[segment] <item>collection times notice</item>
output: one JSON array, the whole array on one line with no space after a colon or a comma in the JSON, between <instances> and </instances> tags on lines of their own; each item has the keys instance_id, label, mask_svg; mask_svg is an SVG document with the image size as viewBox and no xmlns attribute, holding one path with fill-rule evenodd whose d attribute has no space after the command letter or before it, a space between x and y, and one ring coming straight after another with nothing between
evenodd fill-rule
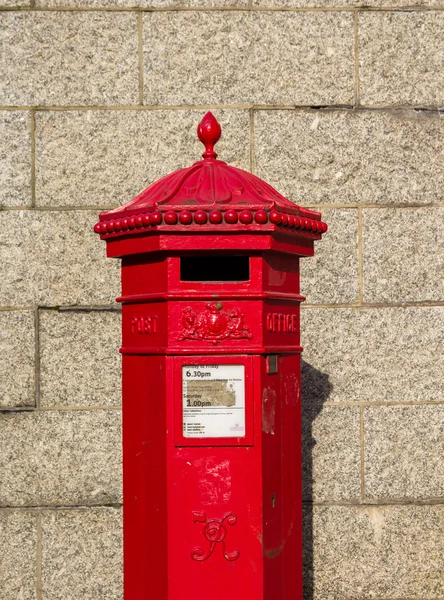
<instances>
[{"instance_id":1,"label":"collection times notice","mask_svg":"<svg viewBox=\"0 0 444 600\"><path fill-rule=\"evenodd\" d=\"M220 365L186 365L182 367L183 436L187 438L212 438L245 437L245 369L243 365Z\"/></svg>"}]
</instances>

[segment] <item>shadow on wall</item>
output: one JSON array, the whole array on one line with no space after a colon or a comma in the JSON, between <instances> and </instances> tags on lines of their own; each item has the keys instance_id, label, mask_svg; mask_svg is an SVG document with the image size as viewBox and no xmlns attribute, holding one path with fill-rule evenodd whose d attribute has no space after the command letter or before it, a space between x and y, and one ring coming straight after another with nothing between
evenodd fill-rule
<instances>
[{"instance_id":1,"label":"shadow on wall","mask_svg":"<svg viewBox=\"0 0 444 600\"><path fill-rule=\"evenodd\" d=\"M323 404L327 401L332 388L328 375L314 368L302 359L301 365L302 387L302 469L304 509L303 540L304 582L304 600L314 600L313 528L313 450L316 442L312 434L312 425L317 416L322 411Z\"/></svg>"}]
</instances>

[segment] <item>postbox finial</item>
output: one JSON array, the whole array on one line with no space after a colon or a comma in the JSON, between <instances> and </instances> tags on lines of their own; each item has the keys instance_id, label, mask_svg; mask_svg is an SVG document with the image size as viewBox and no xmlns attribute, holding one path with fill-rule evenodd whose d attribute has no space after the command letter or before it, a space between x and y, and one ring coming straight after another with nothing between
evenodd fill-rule
<instances>
[{"instance_id":1,"label":"postbox finial","mask_svg":"<svg viewBox=\"0 0 444 600\"><path fill-rule=\"evenodd\" d=\"M199 139L205 146L205 151L202 155L203 159L216 158L218 154L214 151L214 147L221 135L221 127L217 120L211 112L207 112L198 126L197 131Z\"/></svg>"}]
</instances>

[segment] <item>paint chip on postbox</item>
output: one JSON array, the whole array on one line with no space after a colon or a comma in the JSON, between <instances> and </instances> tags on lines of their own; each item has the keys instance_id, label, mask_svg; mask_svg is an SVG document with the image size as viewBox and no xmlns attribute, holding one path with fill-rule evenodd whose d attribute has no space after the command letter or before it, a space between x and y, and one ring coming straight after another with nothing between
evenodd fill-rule
<instances>
[{"instance_id":1,"label":"paint chip on postbox","mask_svg":"<svg viewBox=\"0 0 444 600\"><path fill-rule=\"evenodd\" d=\"M182 370L182 392L183 436L187 438L237 438L245 436L245 367L241 365L231 365L223 364L201 365L183 365Z\"/></svg>"}]
</instances>

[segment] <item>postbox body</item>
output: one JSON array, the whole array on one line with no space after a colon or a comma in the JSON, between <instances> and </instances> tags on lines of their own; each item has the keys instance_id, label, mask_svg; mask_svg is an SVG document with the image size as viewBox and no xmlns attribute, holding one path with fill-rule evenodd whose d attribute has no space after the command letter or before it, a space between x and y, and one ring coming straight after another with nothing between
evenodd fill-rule
<instances>
[{"instance_id":1,"label":"postbox body","mask_svg":"<svg viewBox=\"0 0 444 600\"><path fill-rule=\"evenodd\" d=\"M154 191L161 200L153 203L148 190L122 209L102 214L96 229L107 242L108 255L122 258L122 296L123 412L124 506L124 600L302 600L302 523L300 367L300 318L299 257L313 255L313 243L326 228L318 213L302 209L279 196L280 204L276 204L275 191L267 186L248 203L244 201L253 177L233 169L222 175L225 163L216 162L213 144L218 125L210 114L206 116L205 157L192 172L179 172ZM230 180L235 170L237 188Z\"/></svg>"}]
</instances>

